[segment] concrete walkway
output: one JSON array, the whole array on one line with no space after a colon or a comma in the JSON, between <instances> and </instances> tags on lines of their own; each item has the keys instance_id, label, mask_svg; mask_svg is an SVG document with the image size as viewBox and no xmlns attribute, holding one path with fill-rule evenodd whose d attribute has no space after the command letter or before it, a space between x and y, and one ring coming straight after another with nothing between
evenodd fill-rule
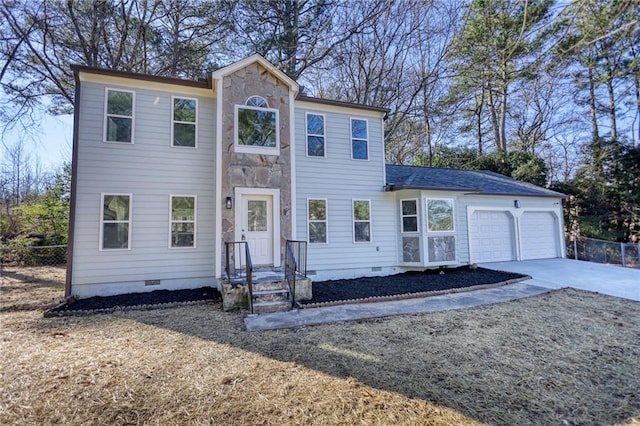
<instances>
[{"instance_id":1,"label":"concrete walkway","mask_svg":"<svg viewBox=\"0 0 640 426\"><path fill-rule=\"evenodd\" d=\"M549 292L549 288L530 284L531 280L494 288L422 298L383 302L352 304L327 307L303 309L286 312L281 312L248 316L244 320L248 331L290 328L334 322L409 314L427 313L473 307L489 304L509 301Z\"/></svg>"},{"instance_id":2,"label":"concrete walkway","mask_svg":"<svg viewBox=\"0 0 640 426\"><path fill-rule=\"evenodd\" d=\"M563 258L514 262L499 262L480 264L485 268L525 274L533 277L526 283L553 289L570 287L633 300L640 301L640 269L635 269Z\"/></svg>"},{"instance_id":3,"label":"concrete walkway","mask_svg":"<svg viewBox=\"0 0 640 426\"><path fill-rule=\"evenodd\" d=\"M407 300L334 306L321 308L313 308L245 317L245 325L249 331L289 328L326 323L407 314L427 313L465 308L508 301L544 293L551 289L570 287L633 300L640 301L640 270L567 259L545 259L517 262L500 262L481 264L485 268L519 273L531 276L531 280L496 288Z\"/></svg>"}]
</instances>

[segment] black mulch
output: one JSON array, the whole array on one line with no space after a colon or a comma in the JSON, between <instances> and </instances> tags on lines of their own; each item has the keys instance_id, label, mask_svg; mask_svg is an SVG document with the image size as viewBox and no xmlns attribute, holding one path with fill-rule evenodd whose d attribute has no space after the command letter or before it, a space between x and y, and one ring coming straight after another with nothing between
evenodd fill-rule
<instances>
[{"instance_id":1,"label":"black mulch","mask_svg":"<svg viewBox=\"0 0 640 426\"><path fill-rule=\"evenodd\" d=\"M433 269L422 271L408 272L386 277L367 277L354 279L313 282L313 299L300 304L310 304L399 295L460 288L498 283L524 277L524 275L481 268L458 267L460 268ZM53 308L48 312L62 314L66 312L99 310L126 307L184 302L205 301L221 301L221 295L217 289L210 287L204 287L196 289L174 290L159 290L143 293L134 293L104 297L93 297L79 300Z\"/></svg>"},{"instance_id":2,"label":"black mulch","mask_svg":"<svg viewBox=\"0 0 640 426\"><path fill-rule=\"evenodd\" d=\"M406 294L455 289L482 285L495 284L514 279L526 277L520 274L479 268L473 269L465 265L465 267L438 269L430 269L423 271L414 271L383 277L374 277L316 282L312 284L312 299L307 301L301 301L300 304L311 304L385 296L393 296Z\"/></svg>"},{"instance_id":3,"label":"black mulch","mask_svg":"<svg viewBox=\"0 0 640 426\"><path fill-rule=\"evenodd\" d=\"M162 304L182 302L207 301L221 301L221 295L217 289L210 287L201 287L203 288L178 290L156 290L151 292L139 293L134 293L104 297L97 296L84 299L80 299L74 302L58 306L49 312L58 312L62 313L70 311L88 310L109 309L120 307L125 307Z\"/></svg>"}]
</instances>

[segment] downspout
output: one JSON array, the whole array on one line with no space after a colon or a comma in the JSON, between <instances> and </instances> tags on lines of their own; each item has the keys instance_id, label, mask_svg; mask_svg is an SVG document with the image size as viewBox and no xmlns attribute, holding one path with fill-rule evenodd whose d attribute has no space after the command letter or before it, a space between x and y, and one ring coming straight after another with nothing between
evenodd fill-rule
<instances>
[{"instance_id":1,"label":"downspout","mask_svg":"<svg viewBox=\"0 0 640 426\"><path fill-rule=\"evenodd\" d=\"M79 140L79 129L80 99L81 85L79 75L79 71L73 68L75 85L74 104L74 118L73 133L72 160L71 189L69 211L69 221L67 251L67 262L65 288L64 295L65 299L71 297L72 293L73 257L73 253L75 230L76 202L77 196L78 162Z\"/></svg>"}]
</instances>

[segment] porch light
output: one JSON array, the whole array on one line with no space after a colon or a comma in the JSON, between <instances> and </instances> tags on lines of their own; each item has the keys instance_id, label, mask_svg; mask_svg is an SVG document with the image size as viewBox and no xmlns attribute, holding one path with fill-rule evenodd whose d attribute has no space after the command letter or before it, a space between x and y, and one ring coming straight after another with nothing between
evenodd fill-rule
<instances>
[{"instance_id":1,"label":"porch light","mask_svg":"<svg viewBox=\"0 0 640 426\"><path fill-rule=\"evenodd\" d=\"M514 200L514 207L516 208L520 208L520 204L519 200L515 199L517 200Z\"/></svg>"},{"instance_id":2,"label":"porch light","mask_svg":"<svg viewBox=\"0 0 640 426\"><path fill-rule=\"evenodd\" d=\"M233 204L232 197L228 196L226 198L225 206L226 204L226 209L231 209L233 208Z\"/></svg>"}]
</instances>

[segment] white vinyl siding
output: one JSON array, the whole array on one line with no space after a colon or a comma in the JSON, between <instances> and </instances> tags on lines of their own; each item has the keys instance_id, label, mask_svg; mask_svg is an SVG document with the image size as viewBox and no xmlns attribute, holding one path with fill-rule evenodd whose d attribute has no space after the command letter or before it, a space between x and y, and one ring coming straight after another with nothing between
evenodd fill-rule
<instances>
[{"instance_id":1,"label":"white vinyl siding","mask_svg":"<svg viewBox=\"0 0 640 426\"><path fill-rule=\"evenodd\" d=\"M308 240L307 199L326 198L329 222L328 235L329 244L310 244L308 248L308 269L318 273L311 277L326 277L335 272L343 277L376 274L378 269L388 271L398 264L397 240L400 230L395 193L382 191L385 183L384 168L383 123L381 113L351 109L340 110L329 106L305 103L303 107L297 105L295 118L296 144L297 239ZM321 161L306 155L306 113L321 114L325 115L325 136L327 143L327 157ZM371 201L371 232L373 239L371 243L354 243L353 232L353 199L365 199ZM357 115L368 120L369 161L351 161L351 118Z\"/></svg>"},{"instance_id":2,"label":"white vinyl siding","mask_svg":"<svg viewBox=\"0 0 640 426\"><path fill-rule=\"evenodd\" d=\"M196 248L196 234L197 200L196 196L186 195L170 195L170 248Z\"/></svg>"},{"instance_id":3,"label":"white vinyl siding","mask_svg":"<svg viewBox=\"0 0 640 426\"><path fill-rule=\"evenodd\" d=\"M197 148L197 134L198 110L197 99L177 97L175 95L172 99L172 122L171 145L175 147L192 148Z\"/></svg>"},{"instance_id":4,"label":"white vinyl siding","mask_svg":"<svg viewBox=\"0 0 640 426\"><path fill-rule=\"evenodd\" d=\"M308 224L308 244L328 244L328 218L327 199L309 199L307 203L308 209L307 208Z\"/></svg>"},{"instance_id":5,"label":"white vinyl siding","mask_svg":"<svg viewBox=\"0 0 640 426\"><path fill-rule=\"evenodd\" d=\"M76 222L74 240L72 293L83 296L112 294L163 289L192 288L215 284L215 203L218 198L215 193L215 145L216 105L215 98L186 87L183 95L179 86L166 86L166 90L153 90L135 87L135 140L135 144L102 144L103 107L105 100L105 85L96 82L82 81L81 88L78 144ZM130 250L106 250L99 252L100 203L102 194L131 193L133 198L131 217ZM197 209L208 213L197 216L197 247L186 250L169 249L169 198L170 194L188 194L197 197ZM198 99L198 114L208 119L198 121L198 149L175 150L167 141L172 131L172 123L173 97ZM145 280L160 280L160 286L145 286ZM131 87L110 85L118 90L131 90Z\"/></svg>"},{"instance_id":6,"label":"white vinyl siding","mask_svg":"<svg viewBox=\"0 0 640 426\"><path fill-rule=\"evenodd\" d=\"M125 90L105 88L104 105L104 125L103 123L104 133L103 139L105 142L124 143L133 143L135 130L134 125L135 99L135 92L130 90Z\"/></svg>"}]
</instances>

